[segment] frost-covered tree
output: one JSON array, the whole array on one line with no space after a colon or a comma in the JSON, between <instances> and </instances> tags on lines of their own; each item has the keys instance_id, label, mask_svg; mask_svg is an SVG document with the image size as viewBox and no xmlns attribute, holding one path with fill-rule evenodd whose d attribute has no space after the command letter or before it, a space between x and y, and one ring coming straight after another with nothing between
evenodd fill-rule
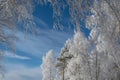
<instances>
[{"instance_id":1,"label":"frost-covered tree","mask_svg":"<svg viewBox=\"0 0 120 80\"><path fill-rule=\"evenodd\" d=\"M42 75L42 77L43 75L42 80L55 80L56 76L55 62L55 58L53 50L51 50L47 52L49 53L45 54L47 55L43 57L43 61L41 65Z\"/></svg>"},{"instance_id":2,"label":"frost-covered tree","mask_svg":"<svg viewBox=\"0 0 120 80\"><path fill-rule=\"evenodd\" d=\"M88 52L89 48L89 40L81 33L83 32L76 32L74 36L72 44L69 50L69 53L73 55L73 58L68 62L67 69L68 67L67 72L67 74L68 80L82 80L86 79L90 80L91 76L91 71L89 63L89 56Z\"/></svg>"},{"instance_id":3,"label":"frost-covered tree","mask_svg":"<svg viewBox=\"0 0 120 80\"><path fill-rule=\"evenodd\" d=\"M53 19L55 20L54 23L54 28L58 28L62 29L65 27L61 25L63 19L64 14L63 14L66 9L70 10L68 12L68 13L70 16L72 22L74 26L78 29L82 27L81 21L86 22L86 20L89 16L94 15L94 12L99 18L99 24L102 25L107 25L106 21L107 22L108 22L107 18L113 18L108 20L110 20L113 20L114 23L115 21L116 27L113 28L114 33L115 31L120 32L119 26L120 24L120 19L119 14L120 16L120 11L119 0L87 0L55 0L34 0L36 1L30 0L25 1L23 0L19 1L19 0L2 0L0 1L1 5L0 7L1 15L1 19L6 19L10 22L11 20L12 22L16 20L17 21L23 21L23 23L25 23L27 27L25 28L28 28L28 25L32 24L32 18L33 18L32 14L34 7L34 3L35 1L40 3L41 4L45 4L50 3L53 8ZM26 23L30 23L31 24L26 24ZM112 22L111 23L112 25ZM101 23L103 24L100 24Z\"/></svg>"},{"instance_id":4,"label":"frost-covered tree","mask_svg":"<svg viewBox=\"0 0 120 80\"><path fill-rule=\"evenodd\" d=\"M119 51L120 46L119 41L120 37L119 30L120 32L119 27L120 29L119 22L119 17L117 15L119 14L119 10L116 14L116 11L120 9L118 3L120 2L117 0L115 0L115 2L110 0L103 0L105 1L101 1L99 2L95 1L94 4L93 9L91 11L93 15L90 16L87 20L87 28L91 29L90 38L91 42L92 40L92 45L94 45L94 50L96 50L95 53L97 53L98 57L100 61L99 64L101 65L100 67L101 69L99 73L99 79L109 79L113 80L111 79L119 80L119 77L118 77L120 70L119 72L119 67L120 61L118 57L120 57ZM109 2L111 1L111 3ZM113 9L114 7L114 11ZM114 73L115 71L115 75Z\"/></svg>"},{"instance_id":5,"label":"frost-covered tree","mask_svg":"<svg viewBox=\"0 0 120 80\"><path fill-rule=\"evenodd\" d=\"M112 79L118 80L120 79L119 76L120 73L119 68L119 63L116 63L116 61L119 61L119 55L116 56L116 53L114 55L110 53L119 51L119 49L115 48L114 47L118 45L114 44L109 43L109 40L106 39L108 39L106 35L106 37L102 37L105 36L101 34L97 34L100 32L97 32L95 28L93 30L92 28L89 38L85 37L82 32L76 32L73 39L66 41L69 42L64 45L68 45L67 48L63 48L58 59L59 68L61 68L61 72L63 68L64 70L64 78L63 80L96 80L106 80L104 79L110 80L114 80ZM69 56L72 55L72 57L68 59L67 57ZM113 46L113 45L115 46L112 48L109 47ZM113 50L110 50L111 49ZM62 74L63 76L63 73Z\"/></svg>"},{"instance_id":6,"label":"frost-covered tree","mask_svg":"<svg viewBox=\"0 0 120 80\"><path fill-rule=\"evenodd\" d=\"M12 32L18 29L19 29L23 28L25 31L29 31L28 30L32 32L34 32L35 29L34 28L35 26L33 20L33 14L32 16L33 11L33 7L34 5L32 0L26 0L28 1L22 0L0 0L0 44L2 43L9 44L6 46L10 46L9 45L13 48L13 39L15 38L15 34L9 34L5 31L8 30L10 30Z\"/></svg>"},{"instance_id":7,"label":"frost-covered tree","mask_svg":"<svg viewBox=\"0 0 120 80\"><path fill-rule=\"evenodd\" d=\"M85 21L86 23L86 20L89 16L94 15L93 10L97 16L96 20L97 19L99 19L99 24L102 25L106 25L108 21L108 20L106 21L107 18L109 18L109 20L114 20L110 23L111 25L113 21L116 25L117 26L113 28L114 33L115 31L120 32L120 16L119 18L120 12L120 1L118 0L37 0L41 3L45 4L50 3L53 8L53 17L55 21L55 23L54 27L57 28L63 28L65 27L60 25L62 22L64 14L64 12L67 8L69 10L68 13L70 16L71 21L76 28L78 29L82 27L81 21L83 22ZM101 27L99 26L98 26L96 27ZM110 19L111 18L113 19Z\"/></svg>"},{"instance_id":8,"label":"frost-covered tree","mask_svg":"<svg viewBox=\"0 0 120 80\"><path fill-rule=\"evenodd\" d=\"M16 0L0 0L0 14L1 12L0 19L0 26L5 26L11 28L14 26L15 26L16 22L20 22L23 21L25 23L31 20L32 20L33 5L31 1L33 0L26 0L28 1L20 0L22 1Z\"/></svg>"},{"instance_id":9,"label":"frost-covered tree","mask_svg":"<svg viewBox=\"0 0 120 80\"><path fill-rule=\"evenodd\" d=\"M67 64L67 62L73 57L70 53L69 55L69 50L71 46L71 40L67 40L69 41L66 41L65 46L66 47L62 48L59 56L57 59L56 69L57 68L58 69L61 80L66 80L66 70L68 62Z\"/></svg>"},{"instance_id":10,"label":"frost-covered tree","mask_svg":"<svg viewBox=\"0 0 120 80\"><path fill-rule=\"evenodd\" d=\"M66 41L65 45L65 49L64 47L61 52L59 57L58 58L58 62L59 66L57 68L61 67L59 68L63 69L63 67L62 67L64 63L64 79L61 80L79 80L86 79L90 80L92 76L91 75L91 69L89 61L89 47L90 49L89 44L90 46L89 40L81 33L83 32L75 32L74 38L72 39L68 39L70 40ZM60 71L62 71L61 69ZM60 64L61 63L63 64ZM63 73L62 74L63 76Z\"/></svg>"}]
</instances>

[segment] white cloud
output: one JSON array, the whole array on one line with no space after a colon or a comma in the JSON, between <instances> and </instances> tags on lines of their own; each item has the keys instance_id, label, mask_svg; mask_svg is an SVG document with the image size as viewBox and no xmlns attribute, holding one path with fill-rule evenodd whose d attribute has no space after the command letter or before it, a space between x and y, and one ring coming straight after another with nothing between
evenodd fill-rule
<instances>
[{"instance_id":1,"label":"white cloud","mask_svg":"<svg viewBox=\"0 0 120 80\"><path fill-rule=\"evenodd\" d=\"M25 56L21 56L14 53L8 51L4 51L4 56L7 57L20 59L26 60L31 59L29 57Z\"/></svg>"},{"instance_id":2,"label":"white cloud","mask_svg":"<svg viewBox=\"0 0 120 80\"><path fill-rule=\"evenodd\" d=\"M4 80L41 80L41 72L40 67L29 68L22 65L14 65L13 63L12 67L13 65L12 69L8 70L5 74L5 76Z\"/></svg>"}]
</instances>

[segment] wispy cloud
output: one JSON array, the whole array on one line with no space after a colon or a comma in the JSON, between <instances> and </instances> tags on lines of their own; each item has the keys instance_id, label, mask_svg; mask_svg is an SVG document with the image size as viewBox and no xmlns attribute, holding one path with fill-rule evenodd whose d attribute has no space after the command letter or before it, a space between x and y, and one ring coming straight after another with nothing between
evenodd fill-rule
<instances>
[{"instance_id":1,"label":"wispy cloud","mask_svg":"<svg viewBox=\"0 0 120 80\"><path fill-rule=\"evenodd\" d=\"M30 57L25 56L21 56L16 54L9 51L4 51L4 56L7 57L13 58L26 60L30 59Z\"/></svg>"},{"instance_id":2,"label":"wispy cloud","mask_svg":"<svg viewBox=\"0 0 120 80\"><path fill-rule=\"evenodd\" d=\"M12 69L8 70L5 74L5 76L4 80L41 80L41 73L40 70L41 72L40 67L36 67L32 68L26 67L22 65L18 65L12 64L13 65Z\"/></svg>"},{"instance_id":3,"label":"wispy cloud","mask_svg":"<svg viewBox=\"0 0 120 80\"><path fill-rule=\"evenodd\" d=\"M39 36L31 35L27 35L26 33L27 38L25 38L25 34L21 32L17 33L16 35L18 36L19 40L20 41L16 41L16 45L18 50L23 51L23 52L31 54L37 57L39 56L39 57L41 56L48 51L48 50L53 49L56 51L54 52L58 52L58 49L59 51L62 46L63 48L64 42L69 38L67 37L71 37L71 34L70 34L63 32L53 31L53 32L50 30L42 30L41 29L40 34Z\"/></svg>"},{"instance_id":4,"label":"wispy cloud","mask_svg":"<svg viewBox=\"0 0 120 80\"><path fill-rule=\"evenodd\" d=\"M36 17L34 17L34 21L36 25L37 26L41 28L42 29L49 29L48 25L42 20Z\"/></svg>"}]
</instances>

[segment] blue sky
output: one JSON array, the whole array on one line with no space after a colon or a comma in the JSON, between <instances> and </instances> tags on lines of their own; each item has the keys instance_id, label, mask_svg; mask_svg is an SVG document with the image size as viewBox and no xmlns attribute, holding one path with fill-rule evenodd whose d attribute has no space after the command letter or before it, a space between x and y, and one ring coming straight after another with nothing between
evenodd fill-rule
<instances>
[{"instance_id":1,"label":"blue sky","mask_svg":"<svg viewBox=\"0 0 120 80\"><path fill-rule=\"evenodd\" d=\"M6 69L5 76L5 80L40 80L41 78L41 74L40 65L42 61L42 57L51 49L53 49L56 54L56 56L58 55L61 49L64 45L65 41L73 36L73 30L63 31L58 30L54 31L52 31L53 24L52 13L52 8L49 6L43 6L37 5L33 14L34 15L34 19L36 23L37 27L39 27L40 33L40 35L24 34L24 32L20 31L16 32L15 35L20 39L16 41L15 42L16 48L16 52L15 54L11 51L5 49L5 55L4 64ZM66 16L65 22L67 22L67 18Z\"/></svg>"}]
</instances>

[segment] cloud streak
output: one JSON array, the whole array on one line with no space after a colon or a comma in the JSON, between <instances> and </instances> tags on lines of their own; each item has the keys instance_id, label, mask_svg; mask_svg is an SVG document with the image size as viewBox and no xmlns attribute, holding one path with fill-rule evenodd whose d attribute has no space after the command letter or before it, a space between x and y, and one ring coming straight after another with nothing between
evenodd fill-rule
<instances>
[{"instance_id":1,"label":"cloud streak","mask_svg":"<svg viewBox=\"0 0 120 80\"><path fill-rule=\"evenodd\" d=\"M40 68L41 67L36 67L32 68L26 67L22 65L18 65L12 64L13 65L12 69L10 69L7 73L6 71L4 80L41 80L41 72L39 71L41 71ZM13 71L13 69L14 69L14 70Z\"/></svg>"},{"instance_id":2,"label":"cloud streak","mask_svg":"<svg viewBox=\"0 0 120 80\"><path fill-rule=\"evenodd\" d=\"M19 39L20 40L15 42L15 43L17 47L17 49L26 53L33 54L31 55L38 57L39 55L39 57L44 55L48 50L53 49L56 51L54 52L58 52L58 51L64 44L64 43L67 39L67 38L71 36L72 35L67 33L63 32L65 33L58 31L60 32L54 31L53 32L50 30L41 30L40 35L38 36L26 34L27 38L25 38L25 34L21 32L17 33L17 35Z\"/></svg>"},{"instance_id":3,"label":"cloud streak","mask_svg":"<svg viewBox=\"0 0 120 80\"><path fill-rule=\"evenodd\" d=\"M16 54L9 51L4 51L4 56L7 57L19 59L26 60L30 59L30 57L25 56L21 56Z\"/></svg>"}]
</instances>

